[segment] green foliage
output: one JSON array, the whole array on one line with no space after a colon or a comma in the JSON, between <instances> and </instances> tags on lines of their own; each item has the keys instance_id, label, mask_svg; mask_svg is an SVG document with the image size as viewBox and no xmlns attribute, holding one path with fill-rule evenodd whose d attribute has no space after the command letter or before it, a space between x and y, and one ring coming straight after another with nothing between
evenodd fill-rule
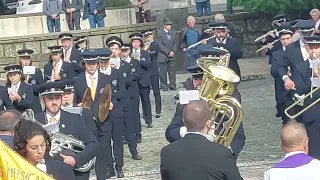
<instances>
[{"instance_id":1,"label":"green foliage","mask_svg":"<svg viewBox=\"0 0 320 180\"><path fill-rule=\"evenodd\" d=\"M107 7L120 6L124 6L131 5L131 4L129 0L107 0L108 4L107 2Z\"/></svg>"},{"instance_id":2,"label":"green foliage","mask_svg":"<svg viewBox=\"0 0 320 180\"><path fill-rule=\"evenodd\" d=\"M252 12L259 12L273 15L281 13L285 13L292 17L297 18L297 17L301 18L308 14L311 9L315 8L320 7L320 0L233 0L233 5L238 6L244 6L247 11Z\"/></svg>"}]
</instances>

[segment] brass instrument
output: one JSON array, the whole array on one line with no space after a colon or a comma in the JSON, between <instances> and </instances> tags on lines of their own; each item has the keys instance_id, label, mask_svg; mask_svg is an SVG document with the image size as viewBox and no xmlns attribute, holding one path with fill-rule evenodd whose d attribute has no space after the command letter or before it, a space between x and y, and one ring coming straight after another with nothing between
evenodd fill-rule
<instances>
[{"instance_id":1,"label":"brass instrument","mask_svg":"<svg viewBox=\"0 0 320 180\"><path fill-rule=\"evenodd\" d=\"M70 150L75 153L80 153L85 147L84 143L79 140L76 139L69 135L66 135L59 132L55 132L55 133L48 132L51 138L51 144L50 155L52 156L60 153L61 151L66 150ZM21 117L26 120L32 121L42 126L44 126L44 125L35 119L33 110L29 109L27 109L27 110L23 112ZM74 169L80 172L89 172L94 163L93 159L81 167L76 169Z\"/></svg>"},{"instance_id":2,"label":"brass instrument","mask_svg":"<svg viewBox=\"0 0 320 180\"><path fill-rule=\"evenodd\" d=\"M268 48L268 45L265 45L263 46L259 49L255 52L257 53ZM275 40L275 41L271 43L272 45L279 41L281 39L279 39Z\"/></svg>"},{"instance_id":3,"label":"brass instrument","mask_svg":"<svg viewBox=\"0 0 320 180\"><path fill-rule=\"evenodd\" d=\"M211 127L208 133L208 138L217 143L222 144L227 147L229 147L233 139L233 138L241 123L243 118L243 111L239 102L235 98L231 97L234 91L234 83L239 82L240 78L236 73L227 67L220 64L222 62L224 64L228 64L230 55L225 55L223 60L219 60L219 62L215 62L209 59L205 58L198 58L197 63L204 72L202 82L199 88L199 92L200 98L206 101L212 113L211 123Z\"/></svg>"},{"instance_id":4,"label":"brass instrument","mask_svg":"<svg viewBox=\"0 0 320 180\"><path fill-rule=\"evenodd\" d=\"M254 42L259 42L263 39L267 37L269 34L269 33L273 33L277 31L277 29L273 29L275 30L270 31L263 35L255 39Z\"/></svg>"},{"instance_id":5,"label":"brass instrument","mask_svg":"<svg viewBox=\"0 0 320 180\"><path fill-rule=\"evenodd\" d=\"M187 49L190 49L195 47L203 43L203 41L207 41L211 39L217 37L214 35L210 37L202 40L194 44L190 45Z\"/></svg>"}]
</instances>

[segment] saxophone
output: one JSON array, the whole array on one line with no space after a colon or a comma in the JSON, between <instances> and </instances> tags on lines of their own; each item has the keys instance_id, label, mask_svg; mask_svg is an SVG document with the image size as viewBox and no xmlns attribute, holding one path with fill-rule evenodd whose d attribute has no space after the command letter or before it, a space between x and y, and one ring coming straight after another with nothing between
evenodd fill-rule
<instances>
[{"instance_id":1,"label":"saxophone","mask_svg":"<svg viewBox=\"0 0 320 180\"><path fill-rule=\"evenodd\" d=\"M55 133L48 132L51 138L51 144L50 155L53 156L60 153L63 150L70 150L75 153L80 153L85 147L84 143L81 141L76 139L70 135L66 135L59 132L53 132ZM26 120L32 121L42 126L44 126L43 124L38 121L34 118L34 113L32 109L27 109L27 110L23 112L21 117ZM94 163L94 158L87 163L81 167L74 170L81 172L89 172Z\"/></svg>"}]
</instances>

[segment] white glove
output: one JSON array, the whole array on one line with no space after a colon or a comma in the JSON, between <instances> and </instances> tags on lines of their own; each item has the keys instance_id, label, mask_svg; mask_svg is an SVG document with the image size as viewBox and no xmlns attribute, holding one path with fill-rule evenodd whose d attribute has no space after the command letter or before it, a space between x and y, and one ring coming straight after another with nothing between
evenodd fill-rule
<instances>
[{"instance_id":1,"label":"white glove","mask_svg":"<svg viewBox=\"0 0 320 180\"><path fill-rule=\"evenodd\" d=\"M181 126L179 133L180 131L180 136L183 137L185 136L187 132L187 129L184 125L182 128Z\"/></svg>"},{"instance_id":2,"label":"white glove","mask_svg":"<svg viewBox=\"0 0 320 180\"><path fill-rule=\"evenodd\" d=\"M227 147L229 148L232 154L233 154L233 152L231 146Z\"/></svg>"}]
</instances>

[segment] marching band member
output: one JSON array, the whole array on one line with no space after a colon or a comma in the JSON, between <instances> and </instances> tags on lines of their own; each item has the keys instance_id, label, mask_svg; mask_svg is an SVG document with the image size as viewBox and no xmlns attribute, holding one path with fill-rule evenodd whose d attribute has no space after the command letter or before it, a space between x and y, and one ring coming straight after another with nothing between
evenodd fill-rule
<instances>
[{"instance_id":1,"label":"marching band member","mask_svg":"<svg viewBox=\"0 0 320 180\"><path fill-rule=\"evenodd\" d=\"M7 73L7 80L6 85L8 89L8 91L9 97L13 104L13 105L18 111L23 112L27 109L28 109L32 106L34 102L34 98L32 86L24 82L24 78L22 74L22 70L20 65L9 65L4 68L4 69Z\"/></svg>"},{"instance_id":2,"label":"marching band member","mask_svg":"<svg viewBox=\"0 0 320 180\"><path fill-rule=\"evenodd\" d=\"M292 79L295 83L296 94L301 97L307 94L316 87L320 87L318 82L319 77L319 66L312 69L311 62L316 60L319 61L320 57L320 36L313 35L315 36L304 36L304 43L308 45L308 50L310 54L310 57L308 57L308 60L303 61L295 65L296 68L295 71L292 71ZM307 131L309 139L309 155L315 158L320 160L320 149L319 145L320 137L319 127L320 129L319 112L320 104L316 103L307 110L302 114L302 121ZM303 108L305 108L311 104L315 101L320 98L320 90L316 90L312 95L305 98L303 102Z\"/></svg>"},{"instance_id":3,"label":"marching band member","mask_svg":"<svg viewBox=\"0 0 320 180\"><path fill-rule=\"evenodd\" d=\"M52 177L57 180L75 180L75 176L71 166L62 162L58 160L52 159L49 155L51 144L50 136L48 135L47 131L38 124L31 121L22 120L15 126L14 137L14 150L20 154L24 158L32 165L36 167Z\"/></svg>"},{"instance_id":4,"label":"marching band member","mask_svg":"<svg viewBox=\"0 0 320 180\"><path fill-rule=\"evenodd\" d=\"M290 92L290 93L289 97L294 99L299 98L295 92L293 91L295 88L296 84L287 74L289 66L291 74L293 74L297 70L296 66L302 62L307 60L309 56L308 50L309 48L307 44L305 43L304 36L312 35L314 26L314 21L310 20L301 20L296 23L295 28L299 29L300 35L300 40L293 42L293 43L286 46L286 51L285 49L283 60L278 63L279 67L278 70L278 74L282 79L284 82L285 89ZM293 109L292 108L292 113L301 111L299 110L302 108L298 106ZM302 121L301 116L297 117L297 121Z\"/></svg>"},{"instance_id":5,"label":"marching band member","mask_svg":"<svg viewBox=\"0 0 320 180\"><path fill-rule=\"evenodd\" d=\"M141 125L139 109L139 103L140 105L139 96L139 82L141 79L141 70L140 62L137 60L130 57L131 49L130 51L131 45L132 44L126 43L125 42L121 48L121 54L122 60L128 62L130 65L130 71L126 79L127 92L129 100L126 104L126 108L129 112L125 113L125 127L126 129L125 136L128 143L129 147L136 147L135 142L133 141L129 141L130 135L133 131L133 133L135 137L136 143L141 143L142 139L141 138ZM130 81L130 76L132 79L132 81ZM126 116L130 116L127 119Z\"/></svg>"},{"instance_id":6,"label":"marching band member","mask_svg":"<svg viewBox=\"0 0 320 180\"><path fill-rule=\"evenodd\" d=\"M184 125L182 117L182 113L185 106L179 103L178 103L176 107L176 111L171 123L170 124L167 128L165 134L167 141L171 143L176 141L184 137L187 132L186 128ZM192 73L192 77L187 79L184 84L186 90L194 90L198 89L198 86L200 86L202 81L203 73L202 69L197 65L192 66L186 69ZM243 148L245 143L245 139L244 130L242 124L241 124L231 144L230 150L231 149L235 157L238 157L239 154ZM225 52L221 50L218 50L211 48L211 50L206 50L199 53L203 56L216 56L218 60L220 56L221 55L225 53ZM238 100L241 104L241 99L240 94L238 91L237 86L235 86L235 90L232 96Z\"/></svg>"},{"instance_id":7,"label":"marching band member","mask_svg":"<svg viewBox=\"0 0 320 180\"><path fill-rule=\"evenodd\" d=\"M213 44L213 46L218 47L222 47L228 50L230 54L230 57L229 68L235 72L239 77L241 77L240 68L238 63L238 59L242 58L243 54L239 40L235 38L231 38L227 37L228 32L227 31L227 23L216 23L212 24L212 26L213 30L214 28L216 38L212 38L205 43L209 44Z\"/></svg>"},{"instance_id":8,"label":"marching band member","mask_svg":"<svg viewBox=\"0 0 320 180\"><path fill-rule=\"evenodd\" d=\"M73 46L73 38L72 34L68 33L61 33L59 36L59 38L63 47L62 50L64 61L68 63L71 63L75 73L75 76L79 75L82 71L83 73L83 69L80 65L82 58L80 54L80 51Z\"/></svg>"},{"instance_id":9,"label":"marching band member","mask_svg":"<svg viewBox=\"0 0 320 180\"><path fill-rule=\"evenodd\" d=\"M150 68L151 64L151 59L149 53L142 49L143 45L142 36L144 36L140 33L134 33L129 36L131 40L131 44L132 48L131 53L131 58L135 59L139 61L141 66L141 78L138 84L142 107L143 113L143 117L145 121L148 126L148 128L152 128L153 127L152 122L152 116L150 99L149 94L150 96L150 89L151 83L150 74L148 70Z\"/></svg>"},{"instance_id":10,"label":"marching band member","mask_svg":"<svg viewBox=\"0 0 320 180\"><path fill-rule=\"evenodd\" d=\"M87 50L87 38L84 36L80 36L78 37L77 37L74 39L75 45L74 45L76 49L80 51L81 52L85 52L83 51ZM81 62L81 59L78 61Z\"/></svg>"},{"instance_id":11,"label":"marching band member","mask_svg":"<svg viewBox=\"0 0 320 180\"><path fill-rule=\"evenodd\" d=\"M61 59L62 58L62 54L61 50L62 46L51 46L47 48L51 51L50 54L49 62L45 65L44 66L44 79L47 81L52 81L52 82L66 79L70 79L74 77L74 72L73 68L71 64L66 62Z\"/></svg>"},{"instance_id":12,"label":"marching band member","mask_svg":"<svg viewBox=\"0 0 320 180\"><path fill-rule=\"evenodd\" d=\"M63 109L67 107L76 107L77 105L76 103L75 105L74 99L74 95L75 91L74 93L73 81L75 80L71 79L67 79L62 82L66 85L65 86L63 90L62 103L62 104L61 108Z\"/></svg>"},{"instance_id":13,"label":"marching band member","mask_svg":"<svg viewBox=\"0 0 320 180\"><path fill-rule=\"evenodd\" d=\"M36 113L43 111L40 105L39 93L37 91L38 86L44 83L45 83L42 73L42 72L39 68L35 68L35 73L33 74L24 74L26 84L31 84L31 85L33 88L34 98L34 102L32 108L35 114ZM32 60L31 55L32 55L34 51L29 49L22 49L18 51L17 52L17 53L19 57L19 63L21 66L23 71L25 66L32 66Z\"/></svg>"},{"instance_id":14,"label":"marching band member","mask_svg":"<svg viewBox=\"0 0 320 180\"><path fill-rule=\"evenodd\" d=\"M59 154L65 163L75 168L80 168L91 160L95 157L98 150L99 144L95 136L89 131L87 131L87 126L78 114L74 114L61 110L63 89L66 87L62 82L49 82L40 86L39 87L39 91L44 100L45 110L35 115L35 119L37 119L40 123L45 124L57 123L59 127L59 132L66 135L72 135L72 137L83 142L85 147L80 153L72 155L68 154ZM75 170L74 172L77 180L89 180L90 171L86 172L80 172Z\"/></svg>"},{"instance_id":15,"label":"marching band member","mask_svg":"<svg viewBox=\"0 0 320 180\"><path fill-rule=\"evenodd\" d=\"M288 96L288 93L284 87L284 84L281 78L278 74L279 62L280 64L282 60L283 62L284 51L285 53L286 46L292 43L292 37L295 31L295 29L291 26L282 25L276 29L279 34L279 38L282 46L282 48L276 51L272 54L272 64L270 72L273 77L274 77L275 83L275 93L276 103L277 113L276 117L282 117L283 124L284 123L286 123L288 119L284 113L284 111L285 107L289 107L287 106L293 103L292 102Z\"/></svg>"},{"instance_id":16,"label":"marching band member","mask_svg":"<svg viewBox=\"0 0 320 180\"><path fill-rule=\"evenodd\" d=\"M158 56L159 48L158 50L158 45L155 43L154 38L153 30L148 30L144 32L141 33L143 34L146 41L144 48L145 51L149 52L151 59L152 64L148 70L149 70L151 81L151 85L154 96L155 102L156 119L161 117L161 98L159 85L160 81L159 82L159 78L158 59L157 61Z\"/></svg>"},{"instance_id":17,"label":"marching band member","mask_svg":"<svg viewBox=\"0 0 320 180\"><path fill-rule=\"evenodd\" d=\"M91 94L93 102L91 106L89 111L83 109L83 114L84 118L88 117L95 122L95 126L93 127L92 131L98 138L100 144L98 150L96 157L95 168L96 175L98 180L103 180L111 178L115 175L113 164L112 151L111 143L112 133L112 122L107 120L100 122L98 119L99 99L104 87L108 84L112 85L110 78L99 71L98 60L98 52L95 50L89 50L82 53L84 65L85 72L76 77L73 84L75 92L75 101L78 106L81 104L85 91L89 87L91 91ZM112 109L112 101L109 109ZM108 53L111 54L111 52ZM87 124L90 127L91 126Z\"/></svg>"}]
</instances>

